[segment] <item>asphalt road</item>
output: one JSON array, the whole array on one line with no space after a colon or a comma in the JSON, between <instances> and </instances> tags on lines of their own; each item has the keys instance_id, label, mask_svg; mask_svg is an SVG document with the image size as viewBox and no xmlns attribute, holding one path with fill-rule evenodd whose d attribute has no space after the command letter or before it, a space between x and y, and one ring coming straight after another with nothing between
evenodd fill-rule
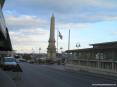
<instances>
[{"instance_id":1,"label":"asphalt road","mask_svg":"<svg viewBox=\"0 0 117 87\"><path fill-rule=\"evenodd\" d=\"M31 64L25 63L21 63L21 66L23 70L22 76L22 80L18 80L14 82L16 82L16 86L19 87L99 87L97 86L92 86L92 84L116 84L116 81L108 79L92 76L84 74L80 72L76 72L68 71L59 70L51 68L46 67L48 66L41 65ZM101 87L117 87L115 86L98 86Z\"/></svg>"}]
</instances>

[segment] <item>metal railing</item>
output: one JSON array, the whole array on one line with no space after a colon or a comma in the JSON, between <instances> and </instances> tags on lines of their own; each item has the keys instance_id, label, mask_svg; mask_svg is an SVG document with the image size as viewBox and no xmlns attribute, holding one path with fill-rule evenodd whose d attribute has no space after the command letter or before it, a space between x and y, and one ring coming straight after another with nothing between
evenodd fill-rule
<instances>
[{"instance_id":1,"label":"metal railing","mask_svg":"<svg viewBox=\"0 0 117 87\"><path fill-rule=\"evenodd\" d=\"M100 69L107 70L114 72L117 72L117 61L114 61L110 60L112 61L106 60L90 60L82 59L79 59L75 60L71 60L67 62L70 64L82 66L86 66L87 67Z\"/></svg>"}]
</instances>

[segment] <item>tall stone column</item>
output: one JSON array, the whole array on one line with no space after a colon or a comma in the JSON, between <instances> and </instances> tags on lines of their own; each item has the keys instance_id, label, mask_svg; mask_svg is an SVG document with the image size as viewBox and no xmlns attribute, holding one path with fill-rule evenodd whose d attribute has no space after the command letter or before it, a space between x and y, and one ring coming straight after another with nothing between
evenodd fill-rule
<instances>
[{"instance_id":1,"label":"tall stone column","mask_svg":"<svg viewBox=\"0 0 117 87\"><path fill-rule=\"evenodd\" d=\"M50 25L50 33L49 42L48 40L49 44L47 50L47 60L54 60L52 61L56 60L56 52L55 39L55 19L54 15L52 15Z\"/></svg>"}]
</instances>

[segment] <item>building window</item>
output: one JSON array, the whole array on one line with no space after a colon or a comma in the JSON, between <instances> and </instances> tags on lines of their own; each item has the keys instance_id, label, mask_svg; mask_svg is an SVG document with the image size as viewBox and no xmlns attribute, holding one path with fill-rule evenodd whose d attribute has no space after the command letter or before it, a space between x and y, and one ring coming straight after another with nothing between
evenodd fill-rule
<instances>
[{"instance_id":1,"label":"building window","mask_svg":"<svg viewBox=\"0 0 117 87\"><path fill-rule=\"evenodd\" d=\"M104 59L104 54L102 53L97 53L96 55L96 59Z\"/></svg>"}]
</instances>

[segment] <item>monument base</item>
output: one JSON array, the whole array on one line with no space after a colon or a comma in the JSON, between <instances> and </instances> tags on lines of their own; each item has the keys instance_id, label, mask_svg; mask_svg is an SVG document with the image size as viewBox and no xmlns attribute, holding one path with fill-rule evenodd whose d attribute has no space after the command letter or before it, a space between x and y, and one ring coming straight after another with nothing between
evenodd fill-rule
<instances>
[{"instance_id":1,"label":"monument base","mask_svg":"<svg viewBox=\"0 0 117 87\"><path fill-rule=\"evenodd\" d=\"M55 64L56 62L56 61L48 59L46 59L46 64Z\"/></svg>"},{"instance_id":2,"label":"monument base","mask_svg":"<svg viewBox=\"0 0 117 87\"><path fill-rule=\"evenodd\" d=\"M56 48L48 48L47 55L47 59L50 60L54 60L52 61L56 60Z\"/></svg>"}]
</instances>

